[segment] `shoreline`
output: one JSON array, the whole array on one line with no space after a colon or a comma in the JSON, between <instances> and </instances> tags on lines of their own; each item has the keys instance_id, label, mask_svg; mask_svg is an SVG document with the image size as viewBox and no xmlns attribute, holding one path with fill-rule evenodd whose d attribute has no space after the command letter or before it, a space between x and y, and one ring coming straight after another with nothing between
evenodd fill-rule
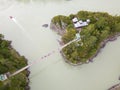
<instances>
[{"instance_id":1,"label":"shoreline","mask_svg":"<svg viewBox=\"0 0 120 90\"><path fill-rule=\"evenodd\" d=\"M93 62L93 60L101 51L101 49L103 49L109 41L110 42L117 40L117 39L120 35L120 31L119 33L117 33L114 35L109 37L103 41L101 42L100 47L97 51L95 55L91 56L87 61L88 62L82 63L83 62L75 63L77 64L70 62L72 61L67 60L66 57L62 51L60 51L61 54L65 62L69 64L69 65L76 66L84 64L89 64L87 63ZM58 29L57 26L53 24L50 25L53 25L52 28L50 27L51 30L55 32L56 32L58 33L57 34L62 36L65 32L61 31L59 27ZM120 83L117 84L112 86L113 87L108 88L108 90L119 90L120 88ZM61 40L59 41L58 41L61 46L64 45L63 41ZM60 32L57 32L58 30ZM61 45L61 43L62 43L62 44Z\"/></svg>"},{"instance_id":2,"label":"shoreline","mask_svg":"<svg viewBox=\"0 0 120 90\"><path fill-rule=\"evenodd\" d=\"M76 63L77 64L70 62L72 61L67 60L63 52L61 50L60 52L66 63L70 64L71 65L76 66L84 64L87 64L94 61L92 60L101 52L101 48L102 50L108 42L111 42L117 40L117 36L118 38L120 36L120 32L117 33L112 36L110 36L106 39L100 43L100 47L97 51L96 54L95 54L88 59L85 63L80 62ZM50 25L50 29L55 32L58 32L56 33L61 36L66 32L65 28L64 30L59 29L61 28L55 25L56 24L51 23ZM62 40L60 41L59 42L60 46L61 44L61 42L63 46L64 44Z\"/></svg>"},{"instance_id":3,"label":"shoreline","mask_svg":"<svg viewBox=\"0 0 120 90\"><path fill-rule=\"evenodd\" d=\"M77 32L81 30L77 30L80 23L83 22L81 18L86 18L91 20L91 25L86 28L84 28L82 29L86 31L81 31L80 35L86 35L85 39L84 37L83 39L86 46L85 45L82 49L82 46L80 49L76 48L75 50L74 46L69 47L65 49L60 51L61 54L65 62L73 66L79 66L77 65L87 64L91 62L93 62L93 60L102 50L106 45L109 42L115 41L120 35L120 21L119 17L112 16L107 13L102 13L98 12L96 16L96 13L93 13L85 11L80 11L76 14L70 15L66 17L67 16L59 16L59 15L52 18L50 25L50 29L56 32L57 32L58 35L62 36L61 40L58 41L61 46L61 42L64 45L69 42L69 41L73 39L75 33L79 33ZM108 90L120 90L120 83L119 83L109 88L108 86ZM113 19L113 18L117 21L112 21ZM81 49L84 50L84 51L80 51ZM86 51L90 51L89 52L85 52L85 49ZM73 48L71 51L70 49L73 47ZM72 19L72 24L71 22ZM111 22L113 23L108 23ZM90 49L92 48L93 50ZM84 58L79 58L82 57ZM106 21L107 19L107 23ZM79 28L81 28L80 26ZM102 18L99 18L100 17ZM90 31L87 31L88 30ZM88 41L89 40L91 41Z\"/></svg>"},{"instance_id":4,"label":"shoreline","mask_svg":"<svg viewBox=\"0 0 120 90\"><path fill-rule=\"evenodd\" d=\"M117 84L109 88L108 90L120 90L120 83Z\"/></svg>"},{"instance_id":5,"label":"shoreline","mask_svg":"<svg viewBox=\"0 0 120 90\"><path fill-rule=\"evenodd\" d=\"M84 64L87 64L94 61L92 60L101 52L101 48L102 50L108 42L111 42L117 40L117 36L118 38L120 35L120 33L117 34L108 38L102 42L101 41L100 47L97 51L95 55L91 56L87 61L88 62L82 63L83 62L77 63L75 64L68 60L66 58L63 52L62 51L60 52L65 61L66 62L70 64L71 65L76 66Z\"/></svg>"},{"instance_id":6,"label":"shoreline","mask_svg":"<svg viewBox=\"0 0 120 90\"><path fill-rule=\"evenodd\" d=\"M0 55L3 63L0 63L1 69L0 73L3 74L7 75L6 76L6 79L0 81L1 85L0 83L0 88L4 88L2 90L7 87L7 89L12 89L10 90L21 88L25 90L30 90L30 85L29 87L30 82L29 78L30 72L29 68L25 69L24 71L20 73L15 76L12 75L18 70L22 68L27 65L28 65L28 60L25 56L21 55L20 54L16 49L13 49L15 48L11 45L12 41L11 41L4 39L4 35L0 34L0 46L1 44L0 48L1 52ZM17 85L15 84L18 83Z\"/></svg>"},{"instance_id":7,"label":"shoreline","mask_svg":"<svg viewBox=\"0 0 120 90\"><path fill-rule=\"evenodd\" d=\"M26 82L27 84L24 89L26 90L30 90L30 88L29 83L30 85L30 78L29 80L30 71L28 67L26 70L27 74L26 72ZM11 44L9 47L10 49L15 51L18 56L21 56L18 51L15 50ZM28 60L23 56L25 59L27 64L28 64ZM12 42L11 40L10 43Z\"/></svg>"}]
</instances>

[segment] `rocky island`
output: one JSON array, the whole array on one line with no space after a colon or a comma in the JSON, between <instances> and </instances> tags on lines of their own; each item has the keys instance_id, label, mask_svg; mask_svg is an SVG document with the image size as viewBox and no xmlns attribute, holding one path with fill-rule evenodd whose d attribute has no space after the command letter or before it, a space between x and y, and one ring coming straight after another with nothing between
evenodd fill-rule
<instances>
[{"instance_id":1,"label":"rocky island","mask_svg":"<svg viewBox=\"0 0 120 90\"><path fill-rule=\"evenodd\" d=\"M27 65L27 59L23 56L19 56L21 55L17 52L16 51L16 50L12 48L11 43L11 41L5 40L3 35L1 33L0 36L0 75L2 75L9 72L9 74L11 74L18 70ZM28 77L30 72L28 71L30 70L24 70L24 71L12 77L10 77L7 79L3 81L0 81L0 90L30 90L29 83L29 79Z\"/></svg>"},{"instance_id":2,"label":"rocky island","mask_svg":"<svg viewBox=\"0 0 120 90\"><path fill-rule=\"evenodd\" d=\"M50 26L51 29L55 31L60 35L62 36L61 41L65 44L74 39L76 34L79 34L80 36L80 40L71 44L61 50L62 54L67 62L68 62L73 65L84 64L82 63L87 63L93 60L94 57L99 53L101 48L103 48L108 41L113 41L117 39L117 38L120 34L120 16L114 16L107 14L109 13L103 12L94 12L84 11L80 11L76 14L72 14L68 16L59 15L52 18Z\"/></svg>"}]
</instances>

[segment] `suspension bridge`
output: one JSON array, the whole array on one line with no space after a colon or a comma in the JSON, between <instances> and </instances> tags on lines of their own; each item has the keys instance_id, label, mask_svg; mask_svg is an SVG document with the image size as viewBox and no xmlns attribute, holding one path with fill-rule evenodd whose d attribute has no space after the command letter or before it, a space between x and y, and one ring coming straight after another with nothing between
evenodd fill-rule
<instances>
[{"instance_id":1,"label":"suspension bridge","mask_svg":"<svg viewBox=\"0 0 120 90\"><path fill-rule=\"evenodd\" d=\"M74 42L81 40L79 35L76 39L74 39L66 44L62 46L57 49L51 51L45 55L40 58L41 59L35 60L31 63L17 71L12 74L8 73L10 74L1 74L0 77L0 81L3 81L9 78L10 77L14 76L19 73L30 67L35 64L36 64L40 61L43 60L48 57L55 53L59 52L64 48ZM11 19L16 23L17 21L15 19L15 17L14 19L11 15L10 18ZM19 24L17 24L21 29L21 26L23 31L24 30L22 26Z\"/></svg>"}]
</instances>

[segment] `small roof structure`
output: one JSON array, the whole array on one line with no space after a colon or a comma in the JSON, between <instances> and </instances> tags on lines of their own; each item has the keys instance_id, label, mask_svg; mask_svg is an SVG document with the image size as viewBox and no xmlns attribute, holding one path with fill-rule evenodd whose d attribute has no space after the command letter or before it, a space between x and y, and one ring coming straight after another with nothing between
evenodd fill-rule
<instances>
[{"instance_id":1,"label":"small roof structure","mask_svg":"<svg viewBox=\"0 0 120 90\"><path fill-rule=\"evenodd\" d=\"M90 23L90 19L87 19L86 22L89 23Z\"/></svg>"},{"instance_id":2,"label":"small roof structure","mask_svg":"<svg viewBox=\"0 0 120 90\"><path fill-rule=\"evenodd\" d=\"M78 20L77 17L74 17L72 20L75 28L80 28L88 25L90 21L90 19L85 20L87 21Z\"/></svg>"},{"instance_id":3,"label":"small roof structure","mask_svg":"<svg viewBox=\"0 0 120 90\"><path fill-rule=\"evenodd\" d=\"M1 74L0 77L0 81L3 81L7 79L7 78L6 74Z\"/></svg>"},{"instance_id":4,"label":"small roof structure","mask_svg":"<svg viewBox=\"0 0 120 90\"><path fill-rule=\"evenodd\" d=\"M80 27L80 23L78 22L74 24L75 29L76 28Z\"/></svg>"},{"instance_id":5,"label":"small roof structure","mask_svg":"<svg viewBox=\"0 0 120 90\"><path fill-rule=\"evenodd\" d=\"M80 39L80 34L78 33L76 33L76 39Z\"/></svg>"},{"instance_id":6,"label":"small roof structure","mask_svg":"<svg viewBox=\"0 0 120 90\"><path fill-rule=\"evenodd\" d=\"M87 26L89 24L86 22L84 22L80 25L83 26Z\"/></svg>"},{"instance_id":7,"label":"small roof structure","mask_svg":"<svg viewBox=\"0 0 120 90\"><path fill-rule=\"evenodd\" d=\"M87 24L89 23L85 22L80 23L78 22L74 24L74 27L77 28L83 27L89 25Z\"/></svg>"},{"instance_id":8,"label":"small roof structure","mask_svg":"<svg viewBox=\"0 0 120 90\"><path fill-rule=\"evenodd\" d=\"M74 24L75 23L79 21L78 20L75 16L72 20Z\"/></svg>"},{"instance_id":9,"label":"small roof structure","mask_svg":"<svg viewBox=\"0 0 120 90\"><path fill-rule=\"evenodd\" d=\"M81 24L84 22L81 20L78 22Z\"/></svg>"}]
</instances>

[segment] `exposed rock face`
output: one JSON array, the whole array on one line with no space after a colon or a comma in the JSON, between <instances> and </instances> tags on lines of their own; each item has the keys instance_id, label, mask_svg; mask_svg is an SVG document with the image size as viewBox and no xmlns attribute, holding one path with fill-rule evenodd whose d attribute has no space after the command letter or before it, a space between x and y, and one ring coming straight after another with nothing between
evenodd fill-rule
<instances>
[{"instance_id":1,"label":"exposed rock face","mask_svg":"<svg viewBox=\"0 0 120 90\"><path fill-rule=\"evenodd\" d=\"M53 24L51 21L50 28L51 29L56 32L60 35L62 36L63 35L66 33L65 26L66 25L62 25L62 26L61 28L59 24Z\"/></svg>"},{"instance_id":2,"label":"exposed rock face","mask_svg":"<svg viewBox=\"0 0 120 90\"><path fill-rule=\"evenodd\" d=\"M59 45L63 46L64 44L62 40L58 40L57 38L57 40L59 44Z\"/></svg>"}]
</instances>

